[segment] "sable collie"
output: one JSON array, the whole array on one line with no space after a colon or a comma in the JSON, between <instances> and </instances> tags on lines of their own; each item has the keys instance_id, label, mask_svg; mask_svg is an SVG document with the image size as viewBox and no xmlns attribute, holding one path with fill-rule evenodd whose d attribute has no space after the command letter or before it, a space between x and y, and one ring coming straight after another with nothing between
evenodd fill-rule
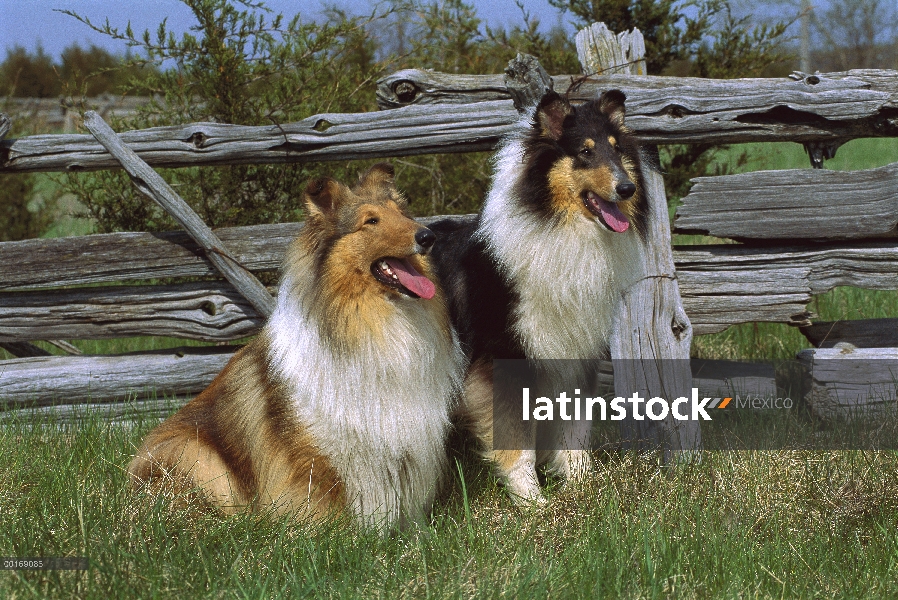
<instances>
[{"instance_id":1,"label":"sable collie","mask_svg":"<svg viewBox=\"0 0 898 600\"><path fill-rule=\"evenodd\" d=\"M407 203L394 186L391 166L375 165L351 189L329 178L312 181L304 192L308 215L305 227L286 255L275 311L260 334L236 354L208 388L148 435L128 468L135 487L174 481L178 489L193 490L228 513L246 509L318 518L345 509L362 524L385 528L426 518L444 470L450 413L461 391L466 362L449 319L446 304L427 255L436 236L403 214Z\"/></svg>"},{"instance_id":2,"label":"sable collie","mask_svg":"<svg viewBox=\"0 0 898 600\"><path fill-rule=\"evenodd\" d=\"M541 363L548 385L571 391L566 385L589 382L596 376L585 359L607 358L614 307L621 292L644 272L640 235L645 231L646 205L640 178L641 150L625 126L624 93L612 89L596 100L574 107L557 93L549 92L505 140L495 157L493 183L482 211L474 225L446 219L431 226L442 240L434 256L438 274L448 293L451 316L470 360L460 418L467 421L513 497L520 501L543 500L535 467L545 465L565 479L578 478L589 471L589 426L563 420L555 425L556 450L535 451L534 430L521 421L521 397L497 400L494 412L491 359L582 359L563 363ZM494 425L504 438L514 440L514 450L493 449Z\"/></svg>"}]
</instances>

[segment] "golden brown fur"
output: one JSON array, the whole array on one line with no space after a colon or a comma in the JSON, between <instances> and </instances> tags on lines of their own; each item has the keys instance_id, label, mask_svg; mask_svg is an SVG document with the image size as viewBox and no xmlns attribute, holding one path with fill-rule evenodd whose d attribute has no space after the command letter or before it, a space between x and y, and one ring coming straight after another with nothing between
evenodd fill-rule
<instances>
[{"instance_id":1,"label":"golden brown fur","mask_svg":"<svg viewBox=\"0 0 898 600\"><path fill-rule=\"evenodd\" d=\"M262 333L238 353L207 389L148 435L128 468L135 486L171 483L193 491L228 513L246 509L318 518L347 508L361 523L384 527L421 519L429 508L444 467L448 415L465 365L438 285L422 296L377 272L384 259L403 262L432 281L431 268L426 253L434 239L431 233L404 215L405 201L392 185L392 168L379 164L367 172L352 190L331 179L314 180L305 191L309 215L304 230L288 251L275 312Z\"/></svg>"}]
</instances>

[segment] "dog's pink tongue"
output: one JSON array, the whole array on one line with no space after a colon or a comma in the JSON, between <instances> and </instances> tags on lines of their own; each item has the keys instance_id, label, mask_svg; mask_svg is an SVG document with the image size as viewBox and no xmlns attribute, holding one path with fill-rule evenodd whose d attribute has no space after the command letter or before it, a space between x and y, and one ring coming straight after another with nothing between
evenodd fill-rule
<instances>
[{"instance_id":1,"label":"dog's pink tongue","mask_svg":"<svg viewBox=\"0 0 898 600\"><path fill-rule=\"evenodd\" d=\"M600 200L599 204L601 215L605 223L615 232L623 232L627 230L630 224L626 217L616 204L602 200Z\"/></svg>"},{"instance_id":2,"label":"dog's pink tongue","mask_svg":"<svg viewBox=\"0 0 898 600\"><path fill-rule=\"evenodd\" d=\"M407 261L395 258L386 258L385 260L396 275L402 285L423 299L431 299L435 294L435 285L426 277L422 275Z\"/></svg>"}]
</instances>

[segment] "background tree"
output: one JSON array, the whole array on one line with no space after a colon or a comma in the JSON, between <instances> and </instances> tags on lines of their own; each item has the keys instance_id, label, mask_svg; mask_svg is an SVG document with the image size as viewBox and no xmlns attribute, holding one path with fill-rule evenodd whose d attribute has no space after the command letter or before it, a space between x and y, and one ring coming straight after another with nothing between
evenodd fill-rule
<instances>
[{"instance_id":1,"label":"background tree","mask_svg":"<svg viewBox=\"0 0 898 600\"><path fill-rule=\"evenodd\" d=\"M857 68L898 68L898 4L893 0L831 0L828 7L822 10L816 9L812 11L814 29L818 37L817 47L813 55L814 68L824 71L841 71Z\"/></svg>"},{"instance_id":2,"label":"background tree","mask_svg":"<svg viewBox=\"0 0 898 600\"><path fill-rule=\"evenodd\" d=\"M807 31L808 65L801 70L828 72L860 68L893 69L898 68L898 4L893 0L825 0L812 2L808 0L734 0L741 15L751 15L756 19L764 19L767 14L785 15L788 21L799 20L806 16ZM788 43L798 43L805 32L796 28L786 33Z\"/></svg>"},{"instance_id":3,"label":"background tree","mask_svg":"<svg viewBox=\"0 0 898 600\"><path fill-rule=\"evenodd\" d=\"M365 25L389 15L391 8L360 18L332 12L330 19L322 23L304 22L299 14L289 21L270 12L263 4L240 0L184 0L198 23L179 39L161 23L154 35L147 31L137 36L129 27L122 31L109 25L95 26L88 19L69 13L90 27L125 42L139 54L124 63L130 68L150 63L158 68L147 76L130 79L122 88L127 93L152 98L135 116L113 124L118 129L207 121L248 125L266 125L296 121L319 112L356 112L375 108L373 94L367 93L388 62L377 61L365 35ZM339 178L348 175L346 165L317 166L291 165L250 165L163 170L163 175L210 226L222 226L299 219L300 192L308 179L322 171ZM102 231L143 229L157 230L175 227L170 218L136 191L122 172L100 172L91 174L66 176L67 187L78 195Z\"/></svg>"},{"instance_id":4,"label":"background tree","mask_svg":"<svg viewBox=\"0 0 898 600\"><path fill-rule=\"evenodd\" d=\"M61 90L61 84L56 65L50 56L39 46L33 55L19 45L7 50L7 57L0 66L0 89L5 96L45 98L58 96Z\"/></svg>"}]
</instances>

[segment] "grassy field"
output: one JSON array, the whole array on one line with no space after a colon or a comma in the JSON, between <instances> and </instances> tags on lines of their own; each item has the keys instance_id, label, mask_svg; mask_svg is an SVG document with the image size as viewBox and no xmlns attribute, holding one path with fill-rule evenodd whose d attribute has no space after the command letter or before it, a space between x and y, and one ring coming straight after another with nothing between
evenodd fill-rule
<instances>
[{"instance_id":1,"label":"grassy field","mask_svg":"<svg viewBox=\"0 0 898 600\"><path fill-rule=\"evenodd\" d=\"M708 452L701 463L662 471L649 459L614 453L596 453L597 472L582 485L562 488L550 480L547 506L532 511L515 508L479 460L464 448L453 453L459 464L428 526L383 538L338 520L320 526L248 515L224 518L196 504L179 508L129 492L124 470L136 445L159 420L148 419L125 427L87 417L75 426L14 422L0 424L0 556L89 556L89 571L0 571L0 598L391 598L414 597L451 598L881 598L898 597L898 454L891 452ZM808 345L796 329L774 324L751 324L695 339L695 354L724 358L787 358ZM898 316L898 294L841 288L815 299L810 308L826 320ZM827 168L867 168L898 160L897 140L865 140L845 145ZM807 162L799 145L752 145L753 160L747 168L806 168ZM182 340L136 339L77 343L86 352L101 353L181 345ZM91 224L71 218L54 229L53 235L83 234ZM733 160L738 148L721 159Z\"/></svg>"},{"instance_id":2,"label":"grassy field","mask_svg":"<svg viewBox=\"0 0 898 600\"><path fill-rule=\"evenodd\" d=\"M884 452L709 452L701 464L662 473L649 461L628 456L599 454L597 475L581 486L552 490L546 507L527 511L514 508L477 460L464 453L446 496L427 527L383 538L340 521L319 526L254 516L221 517L197 505L173 510L166 504L127 492L123 471L136 442L154 423L146 422L129 429L88 420L73 430L43 429L24 424L0 428L0 548L5 555L88 556L92 564L88 571L0 571L0 596L7 598L412 598L748 598L885 598L898 596L898 455Z\"/></svg>"}]
</instances>

